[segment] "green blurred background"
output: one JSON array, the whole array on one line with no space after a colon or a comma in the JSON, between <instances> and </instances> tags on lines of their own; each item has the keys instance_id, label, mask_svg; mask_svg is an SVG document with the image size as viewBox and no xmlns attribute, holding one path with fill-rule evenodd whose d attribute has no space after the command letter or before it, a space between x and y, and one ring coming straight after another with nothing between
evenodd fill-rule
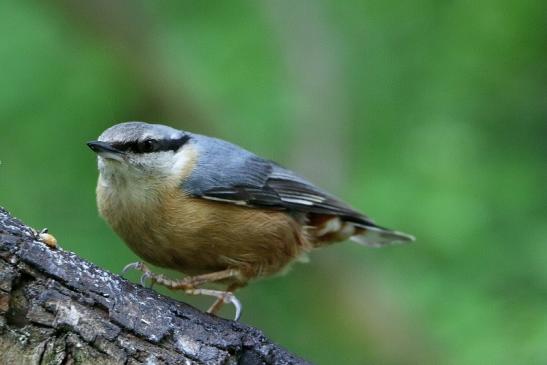
<instances>
[{"instance_id":1,"label":"green blurred background","mask_svg":"<svg viewBox=\"0 0 547 365\"><path fill-rule=\"evenodd\" d=\"M366 212L382 224L417 235L416 244L373 250L346 242L312 253L310 265L296 265L289 275L259 282L239 292L245 308L242 321L261 328L270 338L306 359L322 364L547 364L547 131L546 2L498 0L472 1L289 0L253 1L4 1L0 3L0 204L33 227L48 227L64 247L115 273L136 258L96 214L94 191L97 176L95 156L84 144L116 122L131 120L154 121L227 139L292 168ZM176 295L205 309L209 302ZM232 316L231 307L222 314Z\"/></svg>"}]
</instances>

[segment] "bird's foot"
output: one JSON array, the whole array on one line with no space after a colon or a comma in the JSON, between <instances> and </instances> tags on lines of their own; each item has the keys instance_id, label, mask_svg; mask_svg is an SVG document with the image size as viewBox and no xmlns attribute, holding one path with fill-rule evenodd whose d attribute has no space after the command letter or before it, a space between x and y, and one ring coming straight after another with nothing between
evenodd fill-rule
<instances>
[{"instance_id":1,"label":"bird's foot","mask_svg":"<svg viewBox=\"0 0 547 365\"><path fill-rule=\"evenodd\" d=\"M157 278L161 275L160 274L156 274L151 271L143 262L134 262L125 266L122 270L121 275L125 275L128 271L132 270L136 270L142 272L139 282L140 282L141 286L146 287L152 288L153 285L158 282ZM149 279L150 281L150 285L146 285L146 281Z\"/></svg>"},{"instance_id":2,"label":"bird's foot","mask_svg":"<svg viewBox=\"0 0 547 365\"><path fill-rule=\"evenodd\" d=\"M235 314L234 321L238 321L240 319L242 311L242 304L233 293L229 291L225 291L206 289L199 288L191 291L193 292L186 291L187 293L197 295L206 295L216 297L217 301L207 310L207 313L215 314L219 310L214 309L218 306L218 309L223 304L229 303L233 304L236 312ZM221 303L219 306L217 303Z\"/></svg>"},{"instance_id":3,"label":"bird's foot","mask_svg":"<svg viewBox=\"0 0 547 365\"><path fill-rule=\"evenodd\" d=\"M211 306L207 311L207 313L217 315L217 314L225 303L231 302L229 295L233 296L233 292L239 288L240 288L246 284L234 283L229 286L224 293L226 295L217 297L217 299ZM234 305L236 308L236 321L238 320L242 309L241 303L239 303L239 307L235 302ZM236 300L238 299L234 297Z\"/></svg>"},{"instance_id":4,"label":"bird's foot","mask_svg":"<svg viewBox=\"0 0 547 365\"><path fill-rule=\"evenodd\" d=\"M155 274L142 262L134 262L125 266L122 271L122 275L131 270L136 270L142 272L140 279L140 283L143 287L147 287L146 282L150 281L150 288L156 283L160 284L172 290L183 290L186 294L212 296L218 298L214 305L207 312L215 314L224 303L232 303L236 309L235 321L239 320L242 309L241 303L230 290L231 286L228 291L214 290L201 288L199 287L207 283L232 278L238 275L238 271L230 269L196 276L191 276L178 280L174 280L167 277L162 274Z\"/></svg>"}]
</instances>

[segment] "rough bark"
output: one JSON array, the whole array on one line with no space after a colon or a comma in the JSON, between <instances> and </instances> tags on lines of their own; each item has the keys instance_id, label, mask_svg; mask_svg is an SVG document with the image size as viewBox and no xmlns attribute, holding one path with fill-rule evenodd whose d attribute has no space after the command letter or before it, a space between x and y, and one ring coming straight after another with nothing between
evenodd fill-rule
<instances>
[{"instance_id":1,"label":"rough bark","mask_svg":"<svg viewBox=\"0 0 547 365\"><path fill-rule=\"evenodd\" d=\"M0 364L233 364L307 364L271 342L258 330L239 323L207 315L188 305L160 295L101 269L70 252L51 248L39 241L35 231L12 217L0 206Z\"/></svg>"}]
</instances>

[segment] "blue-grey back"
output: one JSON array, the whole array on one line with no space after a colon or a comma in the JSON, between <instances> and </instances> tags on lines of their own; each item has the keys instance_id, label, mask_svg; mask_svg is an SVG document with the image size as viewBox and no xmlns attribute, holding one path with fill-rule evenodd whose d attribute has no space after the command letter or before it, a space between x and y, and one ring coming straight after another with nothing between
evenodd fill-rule
<instances>
[{"instance_id":1,"label":"blue-grey back","mask_svg":"<svg viewBox=\"0 0 547 365\"><path fill-rule=\"evenodd\" d=\"M272 171L273 165L270 161L264 159L238 146L226 141L215 138L197 134L188 133L191 138L189 142L197 151L197 161L196 166L188 178L183 184L183 190L190 194L198 196L203 195L206 191L217 188L222 187L246 185L251 186L262 186Z\"/></svg>"},{"instance_id":2,"label":"blue-grey back","mask_svg":"<svg viewBox=\"0 0 547 365\"><path fill-rule=\"evenodd\" d=\"M188 143L192 143L198 154L196 165L189 177L182 185L184 191L194 196L252 207L263 207L286 210L293 212L336 215L360 224L373 225L372 221L340 200L326 192L289 170L229 142L214 138L195 134L189 134L191 138Z\"/></svg>"}]
</instances>

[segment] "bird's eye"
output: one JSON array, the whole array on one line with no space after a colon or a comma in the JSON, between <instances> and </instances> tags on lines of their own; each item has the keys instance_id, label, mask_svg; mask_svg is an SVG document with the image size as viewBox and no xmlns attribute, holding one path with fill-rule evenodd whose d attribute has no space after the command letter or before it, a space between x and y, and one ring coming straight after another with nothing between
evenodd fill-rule
<instances>
[{"instance_id":1,"label":"bird's eye","mask_svg":"<svg viewBox=\"0 0 547 365\"><path fill-rule=\"evenodd\" d=\"M146 139L138 144L138 148L139 152L144 153L154 152L156 148L158 142L152 139Z\"/></svg>"}]
</instances>

